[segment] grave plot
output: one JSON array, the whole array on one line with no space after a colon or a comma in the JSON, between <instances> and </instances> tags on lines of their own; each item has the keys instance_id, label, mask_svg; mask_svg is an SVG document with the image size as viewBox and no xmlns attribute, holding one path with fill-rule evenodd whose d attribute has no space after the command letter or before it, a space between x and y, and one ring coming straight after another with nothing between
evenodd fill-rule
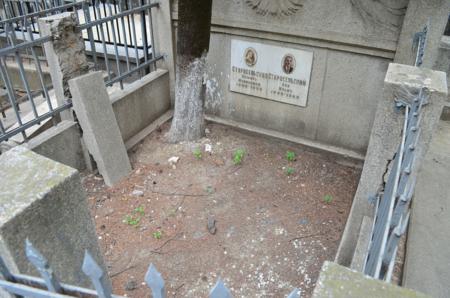
<instances>
[{"instance_id":1,"label":"grave plot","mask_svg":"<svg viewBox=\"0 0 450 298\"><path fill-rule=\"evenodd\" d=\"M235 297L283 297L296 287L303 289L305 297L310 297L323 262L334 258L358 182L360 169L350 164L338 163L334 156L277 140L242 133L224 126L208 124L206 137L195 143L168 144L164 137L170 125L166 124L129 152L134 170L131 175L112 188L106 188L100 176L88 175L83 178L100 241L113 283L114 293L131 297L146 297L149 289L142 283L149 264L153 263L165 279L169 297L206 297L218 277L222 278Z\"/></svg>"}]
</instances>

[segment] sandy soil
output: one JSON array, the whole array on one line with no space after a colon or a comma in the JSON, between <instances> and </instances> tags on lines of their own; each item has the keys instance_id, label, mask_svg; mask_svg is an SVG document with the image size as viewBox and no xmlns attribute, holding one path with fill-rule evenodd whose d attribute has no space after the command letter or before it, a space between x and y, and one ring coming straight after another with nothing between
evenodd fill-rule
<instances>
[{"instance_id":1,"label":"sandy soil","mask_svg":"<svg viewBox=\"0 0 450 298\"><path fill-rule=\"evenodd\" d=\"M168 129L167 124L147 138L130 152L133 169L132 174L112 188L106 188L100 176L85 175L83 179L102 248L105 255L115 294L131 297L148 297L150 290L142 283L149 264L153 263L165 279L168 297L206 297L218 277L222 278L235 297L283 297L296 287L303 289L306 297L310 296L322 264L326 260L333 260L345 223L360 174L360 169L337 163L333 156L315 152L301 146L242 133L223 126L207 124L207 137L196 143L167 144L164 137ZM238 149L245 149L245 155L240 165L233 164L233 153ZM212 235L208 229L208 219L215 222L216 233ZM288 161L285 156L288 150L296 153L296 161ZM181 159L174 165L168 165L168 159L174 155ZM205 152L205 144L212 144L212 154ZM197 149L201 150L201 158L197 158L193 152Z\"/></svg>"}]
</instances>

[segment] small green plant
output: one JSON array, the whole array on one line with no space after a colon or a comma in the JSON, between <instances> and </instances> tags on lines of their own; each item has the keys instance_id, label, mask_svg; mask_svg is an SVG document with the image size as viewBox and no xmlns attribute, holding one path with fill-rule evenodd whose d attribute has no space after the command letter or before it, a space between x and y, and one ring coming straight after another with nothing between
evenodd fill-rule
<instances>
[{"instance_id":1,"label":"small green plant","mask_svg":"<svg viewBox=\"0 0 450 298\"><path fill-rule=\"evenodd\" d=\"M243 159L245 155L245 150L243 149L238 149L234 152L233 157L233 161L235 165L237 165L241 164Z\"/></svg>"},{"instance_id":2,"label":"small green plant","mask_svg":"<svg viewBox=\"0 0 450 298\"><path fill-rule=\"evenodd\" d=\"M141 219L145 214L144 208L143 206L139 206L133 210L131 214L127 214L123 220L123 222L131 226L137 227L139 224L141 220Z\"/></svg>"},{"instance_id":3,"label":"small green plant","mask_svg":"<svg viewBox=\"0 0 450 298\"><path fill-rule=\"evenodd\" d=\"M292 151L287 151L285 156L288 161L294 161L296 160L296 156L294 152Z\"/></svg>"},{"instance_id":4,"label":"small green plant","mask_svg":"<svg viewBox=\"0 0 450 298\"><path fill-rule=\"evenodd\" d=\"M197 159L201 159L202 157L202 153L200 149L199 148L195 148L193 152L193 154Z\"/></svg>"},{"instance_id":5,"label":"small green plant","mask_svg":"<svg viewBox=\"0 0 450 298\"><path fill-rule=\"evenodd\" d=\"M328 194L324 196L323 201L326 203L331 203L333 199L333 197L329 194Z\"/></svg>"},{"instance_id":6,"label":"small green plant","mask_svg":"<svg viewBox=\"0 0 450 298\"><path fill-rule=\"evenodd\" d=\"M294 174L295 170L295 169L291 167L287 167L285 170L285 173L289 176L293 174Z\"/></svg>"},{"instance_id":7,"label":"small green plant","mask_svg":"<svg viewBox=\"0 0 450 298\"><path fill-rule=\"evenodd\" d=\"M208 194L212 194L214 192L214 188L211 186L207 186L205 189L205 190Z\"/></svg>"},{"instance_id":8,"label":"small green plant","mask_svg":"<svg viewBox=\"0 0 450 298\"><path fill-rule=\"evenodd\" d=\"M159 240L160 239L162 238L162 231L158 230L154 232L153 231L153 236L154 238Z\"/></svg>"},{"instance_id":9,"label":"small green plant","mask_svg":"<svg viewBox=\"0 0 450 298\"><path fill-rule=\"evenodd\" d=\"M126 215L123 221L125 223L132 226L137 227L139 225L140 221L140 217L136 217L132 215Z\"/></svg>"}]
</instances>

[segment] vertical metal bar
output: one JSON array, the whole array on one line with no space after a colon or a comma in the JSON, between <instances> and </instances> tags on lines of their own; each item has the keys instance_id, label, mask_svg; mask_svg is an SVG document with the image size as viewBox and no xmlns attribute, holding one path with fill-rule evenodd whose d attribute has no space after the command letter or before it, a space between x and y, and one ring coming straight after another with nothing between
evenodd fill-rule
<instances>
[{"instance_id":1,"label":"vertical metal bar","mask_svg":"<svg viewBox=\"0 0 450 298\"><path fill-rule=\"evenodd\" d=\"M148 12L150 27L150 37L151 43L152 57L150 58L154 59L156 56L155 49L154 36L153 25L151 13L152 8L150 8L149 7ZM156 60L153 65L154 69L155 71L156 69Z\"/></svg>"},{"instance_id":2,"label":"vertical metal bar","mask_svg":"<svg viewBox=\"0 0 450 298\"><path fill-rule=\"evenodd\" d=\"M62 288L58 280L54 274L54 271L50 267L48 261L31 243L27 237L25 248L26 255L28 259L38 271L44 280L47 287L50 292L57 293L62 293Z\"/></svg>"},{"instance_id":3,"label":"vertical metal bar","mask_svg":"<svg viewBox=\"0 0 450 298\"><path fill-rule=\"evenodd\" d=\"M109 29L108 22L104 23L106 24L106 29L108 38L108 42L112 41L111 40L110 33ZM106 6L105 2L102 2L103 6L104 17L105 17L109 16L107 15ZM100 15L101 17L101 13L100 11Z\"/></svg>"},{"instance_id":4,"label":"vertical metal bar","mask_svg":"<svg viewBox=\"0 0 450 298\"><path fill-rule=\"evenodd\" d=\"M104 58L105 60L105 64L107 72L108 80L111 80L111 77L109 64L107 50L106 46L104 33L103 28L103 23L101 23L100 28L100 36L103 47ZM98 14L101 15L100 12L100 10L98 6L94 6L94 9L96 9Z\"/></svg>"},{"instance_id":5,"label":"vertical metal bar","mask_svg":"<svg viewBox=\"0 0 450 298\"><path fill-rule=\"evenodd\" d=\"M121 44L120 32L119 27L119 21L120 20L116 19L116 28L118 33L117 35L118 39L118 43ZM114 6L114 14L117 14L117 9L116 0L113 0L113 4L112 5ZM114 23L111 24L114 26ZM110 7L111 5L111 4L109 5ZM111 8L110 9L111 11Z\"/></svg>"},{"instance_id":6,"label":"vertical metal bar","mask_svg":"<svg viewBox=\"0 0 450 298\"><path fill-rule=\"evenodd\" d=\"M25 88L26 93L31 105L34 114L36 118L38 118L38 114L36 108L33 97L31 93L29 85L26 76L22 61L18 49L16 52L15 50L15 55L16 63L18 64L19 68L19 72L20 76Z\"/></svg>"},{"instance_id":7,"label":"vertical metal bar","mask_svg":"<svg viewBox=\"0 0 450 298\"><path fill-rule=\"evenodd\" d=\"M14 93L8 73L6 66L5 58L4 57L0 57L0 71L3 82L4 81L7 91L9 100L12 107L15 113L17 121L17 122L21 127L23 125L19 112L19 110L17 102L16 102ZM26 133L22 130L22 135L25 139L27 138Z\"/></svg>"},{"instance_id":8,"label":"vertical metal bar","mask_svg":"<svg viewBox=\"0 0 450 298\"><path fill-rule=\"evenodd\" d=\"M97 296L100 298L112 298L111 292L108 286L104 284L102 276L103 277L104 273L102 269L95 261L88 251L85 251L85 255L82 266L82 270L91 280L97 292Z\"/></svg>"},{"instance_id":9,"label":"vertical metal bar","mask_svg":"<svg viewBox=\"0 0 450 298\"><path fill-rule=\"evenodd\" d=\"M41 84L43 89L44 97L45 97L50 111L54 110L53 109L49 95L46 87L44 78L42 72L39 59L33 47L31 47L31 49L35 64L36 68L39 78ZM32 41L34 40L31 30L28 26L28 31L31 42Z\"/></svg>"},{"instance_id":10,"label":"vertical metal bar","mask_svg":"<svg viewBox=\"0 0 450 298\"><path fill-rule=\"evenodd\" d=\"M137 42L136 27L135 23L134 14L130 14L129 17L129 18L131 17L132 32L134 41L134 45L136 62L137 67L139 67L140 63L140 59L139 54ZM131 5L130 6L131 8Z\"/></svg>"},{"instance_id":11,"label":"vertical metal bar","mask_svg":"<svg viewBox=\"0 0 450 298\"><path fill-rule=\"evenodd\" d=\"M88 38L90 43L92 56L93 56L94 63L94 67L97 71L98 69L98 64L96 51L94 39L93 37L92 26L90 26L87 28ZM89 6L86 7L85 2L83 2L82 5L82 9L84 12L85 17L85 21L86 23L90 23L90 15Z\"/></svg>"},{"instance_id":12,"label":"vertical metal bar","mask_svg":"<svg viewBox=\"0 0 450 298\"><path fill-rule=\"evenodd\" d=\"M117 71L118 71L118 76L122 75L121 74L120 67L120 62L119 57L117 44L115 35L114 20L111 20L111 28L113 37L113 41L115 54ZM107 0L108 8L109 6L109 11L110 15L112 15L112 11L111 7L110 0ZM123 89L123 80L120 80L120 88Z\"/></svg>"},{"instance_id":13,"label":"vertical metal bar","mask_svg":"<svg viewBox=\"0 0 450 298\"><path fill-rule=\"evenodd\" d=\"M124 17L121 17L121 25L124 39L124 43L125 55L126 59L127 71L130 71L130 67L129 58L128 48L126 32L125 30L126 30L125 26ZM123 0L120 0L120 6L122 2L121 1Z\"/></svg>"},{"instance_id":14,"label":"vertical metal bar","mask_svg":"<svg viewBox=\"0 0 450 298\"><path fill-rule=\"evenodd\" d=\"M142 11L140 15L141 15L141 27L142 43L144 54L144 61L147 62L148 60L148 46L146 29L145 12L146 11ZM145 0L141 0L141 5L145 5ZM147 71L146 73L148 73Z\"/></svg>"},{"instance_id":15,"label":"vertical metal bar","mask_svg":"<svg viewBox=\"0 0 450 298\"><path fill-rule=\"evenodd\" d=\"M152 297L155 298L166 298L165 283L161 275L156 269L153 264L150 264L145 276L145 281L150 288L152 292Z\"/></svg>"}]
</instances>

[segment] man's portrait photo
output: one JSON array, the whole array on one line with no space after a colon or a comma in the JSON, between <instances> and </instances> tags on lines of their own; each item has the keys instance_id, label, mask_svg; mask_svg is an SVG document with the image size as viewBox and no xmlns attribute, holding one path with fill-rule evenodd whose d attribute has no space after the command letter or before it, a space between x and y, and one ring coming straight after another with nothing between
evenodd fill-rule
<instances>
[{"instance_id":1,"label":"man's portrait photo","mask_svg":"<svg viewBox=\"0 0 450 298\"><path fill-rule=\"evenodd\" d=\"M283 72L287 74L291 74L294 71L296 64L295 58L290 54L286 54L282 59L282 66Z\"/></svg>"},{"instance_id":2,"label":"man's portrait photo","mask_svg":"<svg viewBox=\"0 0 450 298\"><path fill-rule=\"evenodd\" d=\"M252 48L247 48L244 53L244 59L246 64L251 67L255 65L257 61L257 56L256 51Z\"/></svg>"}]
</instances>

